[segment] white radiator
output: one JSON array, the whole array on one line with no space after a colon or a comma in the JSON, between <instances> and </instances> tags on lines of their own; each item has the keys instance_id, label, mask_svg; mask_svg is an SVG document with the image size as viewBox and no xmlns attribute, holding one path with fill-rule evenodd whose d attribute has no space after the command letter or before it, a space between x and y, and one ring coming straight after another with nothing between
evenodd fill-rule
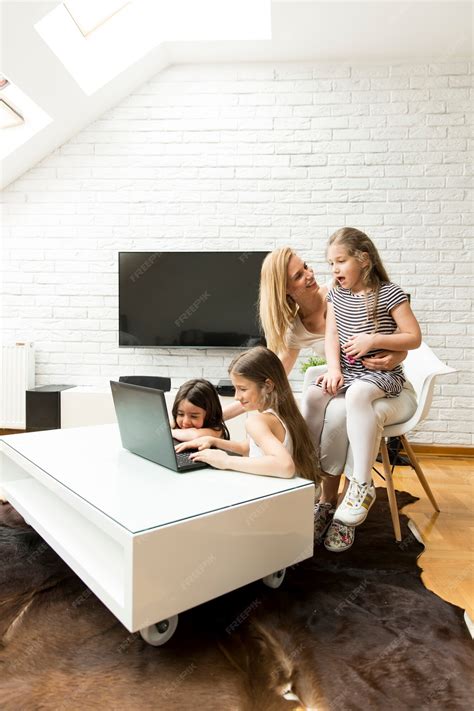
<instances>
[{"instance_id":1,"label":"white radiator","mask_svg":"<svg viewBox=\"0 0 474 711\"><path fill-rule=\"evenodd\" d=\"M8 429L26 429L25 394L26 389L34 387L35 381L35 373L34 350L33 344L28 342L19 342L12 344L2 344L0 351L0 427Z\"/></svg>"}]
</instances>

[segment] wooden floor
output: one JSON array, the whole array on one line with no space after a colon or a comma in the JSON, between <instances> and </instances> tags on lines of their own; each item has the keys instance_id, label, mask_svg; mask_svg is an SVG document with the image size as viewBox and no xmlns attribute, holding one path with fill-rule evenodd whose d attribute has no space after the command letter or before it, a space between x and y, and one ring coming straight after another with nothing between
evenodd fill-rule
<instances>
[{"instance_id":1,"label":"wooden floor","mask_svg":"<svg viewBox=\"0 0 474 711\"><path fill-rule=\"evenodd\" d=\"M418 496L420 500L402 510L414 523L425 544L425 551L418 560L418 564L423 570L422 579L427 588L433 591L444 599L465 609L474 621L474 459L438 457L418 454L418 460L439 505L440 513L435 512L420 485L414 471L409 467L396 467L394 475L395 489L404 490ZM385 483L375 475L375 486L380 486ZM381 465L376 465L379 471L383 471Z\"/></svg>"}]
</instances>

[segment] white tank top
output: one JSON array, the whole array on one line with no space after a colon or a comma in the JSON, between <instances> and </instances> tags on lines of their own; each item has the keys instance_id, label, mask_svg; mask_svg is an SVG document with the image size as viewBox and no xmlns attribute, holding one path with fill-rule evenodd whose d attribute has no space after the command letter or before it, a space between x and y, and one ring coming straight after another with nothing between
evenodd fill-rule
<instances>
[{"instance_id":1,"label":"white tank top","mask_svg":"<svg viewBox=\"0 0 474 711\"><path fill-rule=\"evenodd\" d=\"M287 347L291 349L300 349L311 348L314 354L325 357L325 349L324 345L325 339L324 334L315 334L308 331L302 322L298 314L296 314L295 319L288 329L286 335L286 339Z\"/></svg>"},{"instance_id":2,"label":"white tank top","mask_svg":"<svg viewBox=\"0 0 474 711\"><path fill-rule=\"evenodd\" d=\"M274 415L280 422L284 428L285 432L285 437L282 444L292 456L293 448L292 441L285 424L279 415L272 409L267 409L260 414L270 413ZM265 455L261 448L255 443L253 439L249 435L249 457L261 457Z\"/></svg>"},{"instance_id":3,"label":"white tank top","mask_svg":"<svg viewBox=\"0 0 474 711\"><path fill-rule=\"evenodd\" d=\"M325 358L325 334L316 334L307 330L302 321L298 313L297 313L292 323L287 330L285 340L289 349L311 349L315 355ZM329 292L333 284L330 278L324 285Z\"/></svg>"}]
</instances>

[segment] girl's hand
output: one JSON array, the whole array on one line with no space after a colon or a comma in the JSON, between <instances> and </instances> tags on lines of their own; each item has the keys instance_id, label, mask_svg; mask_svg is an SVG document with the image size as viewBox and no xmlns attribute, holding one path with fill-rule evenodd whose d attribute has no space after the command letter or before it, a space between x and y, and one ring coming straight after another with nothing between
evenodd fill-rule
<instances>
[{"instance_id":1,"label":"girl's hand","mask_svg":"<svg viewBox=\"0 0 474 711\"><path fill-rule=\"evenodd\" d=\"M209 436L204 436L185 442L183 442L175 447L176 452L180 452L184 451L188 449L193 449L204 450L212 447L214 443L214 438Z\"/></svg>"},{"instance_id":2,"label":"girl's hand","mask_svg":"<svg viewBox=\"0 0 474 711\"><path fill-rule=\"evenodd\" d=\"M351 336L342 347L344 354L354 359L360 358L374 348L374 334L369 334L363 333L355 336Z\"/></svg>"},{"instance_id":3,"label":"girl's hand","mask_svg":"<svg viewBox=\"0 0 474 711\"><path fill-rule=\"evenodd\" d=\"M333 395L335 395L338 389L342 387L344 380L341 371L337 370L328 370L327 372L317 378L316 382L317 384L321 383L323 392Z\"/></svg>"},{"instance_id":4,"label":"girl's hand","mask_svg":"<svg viewBox=\"0 0 474 711\"><path fill-rule=\"evenodd\" d=\"M190 457L193 461L203 462L212 466L218 469L228 469L228 462L230 458L227 453L217 449L212 450L208 449L204 449L204 451L191 454Z\"/></svg>"},{"instance_id":5,"label":"girl's hand","mask_svg":"<svg viewBox=\"0 0 474 711\"><path fill-rule=\"evenodd\" d=\"M363 365L369 370L391 371L397 366L404 361L407 355L407 351L394 351L382 350L372 357L362 359Z\"/></svg>"}]
</instances>

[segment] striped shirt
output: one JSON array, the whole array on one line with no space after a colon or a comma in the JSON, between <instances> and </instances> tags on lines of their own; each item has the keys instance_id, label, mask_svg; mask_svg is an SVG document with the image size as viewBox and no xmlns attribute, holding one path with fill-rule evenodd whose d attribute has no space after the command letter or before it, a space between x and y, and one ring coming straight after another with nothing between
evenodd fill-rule
<instances>
[{"instance_id":1,"label":"striped shirt","mask_svg":"<svg viewBox=\"0 0 474 711\"><path fill-rule=\"evenodd\" d=\"M402 366L398 365L392 371L369 371L359 359L351 364L341 348L350 337L363 333L393 334L396 330L397 325L391 314L392 309L403 302L408 301L408 297L399 286L389 282L385 282L380 285L378 296L376 319L373 314L375 295L374 291L367 294L354 294L349 290L338 286L330 290L326 299L333 305L341 349L340 356L340 364L344 380L344 385L348 386L356 379L372 382L384 391L389 398L400 394L405 380ZM377 354L378 350L372 350L363 357L368 358Z\"/></svg>"}]
</instances>

